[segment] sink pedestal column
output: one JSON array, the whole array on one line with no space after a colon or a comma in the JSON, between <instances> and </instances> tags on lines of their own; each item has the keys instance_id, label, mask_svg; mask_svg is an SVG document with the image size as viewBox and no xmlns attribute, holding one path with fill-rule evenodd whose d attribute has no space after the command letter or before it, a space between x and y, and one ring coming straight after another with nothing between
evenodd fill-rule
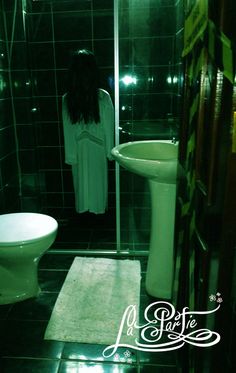
<instances>
[{"instance_id":1,"label":"sink pedestal column","mask_svg":"<svg viewBox=\"0 0 236 373\"><path fill-rule=\"evenodd\" d=\"M170 299L172 295L172 289L174 270L174 237L175 215L176 193L176 184L170 184L160 183L149 179L151 195L152 216L151 221L151 235L148 261L146 279L146 289L149 295L159 298Z\"/></svg>"}]
</instances>

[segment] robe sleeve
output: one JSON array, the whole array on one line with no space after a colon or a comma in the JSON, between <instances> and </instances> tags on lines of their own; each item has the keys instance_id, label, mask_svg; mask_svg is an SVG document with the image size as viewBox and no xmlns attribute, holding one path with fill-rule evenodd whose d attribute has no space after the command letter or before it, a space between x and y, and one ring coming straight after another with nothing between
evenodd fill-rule
<instances>
[{"instance_id":1,"label":"robe sleeve","mask_svg":"<svg viewBox=\"0 0 236 373\"><path fill-rule=\"evenodd\" d=\"M67 112L65 100L65 94L62 98L62 117L63 125L64 139L65 159L65 163L70 165L75 164L77 163L76 150L76 149L75 126L71 124L71 122L69 116Z\"/></svg>"},{"instance_id":2,"label":"robe sleeve","mask_svg":"<svg viewBox=\"0 0 236 373\"><path fill-rule=\"evenodd\" d=\"M105 137L106 151L106 155L109 160L113 160L113 158L111 154L111 150L114 146L114 109L112 101L110 96L107 91L106 93L106 97L104 114L104 121Z\"/></svg>"}]
</instances>

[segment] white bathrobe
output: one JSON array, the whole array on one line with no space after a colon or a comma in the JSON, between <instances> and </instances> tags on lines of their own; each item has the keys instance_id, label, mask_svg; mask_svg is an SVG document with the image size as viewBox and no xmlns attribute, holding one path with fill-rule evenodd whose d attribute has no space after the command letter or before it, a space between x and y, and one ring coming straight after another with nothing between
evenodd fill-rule
<instances>
[{"instance_id":1,"label":"white bathrobe","mask_svg":"<svg viewBox=\"0 0 236 373\"><path fill-rule=\"evenodd\" d=\"M76 211L80 213L88 211L97 214L104 213L107 207L108 187L107 157L111 161L111 150L114 145L114 108L109 94L105 90L99 89L99 99L100 121L99 123L92 122L87 124L82 123L72 124L68 114L65 102L65 94L62 99L62 111L64 135L65 155L65 163L72 165L72 171L75 196L75 203Z\"/></svg>"}]
</instances>

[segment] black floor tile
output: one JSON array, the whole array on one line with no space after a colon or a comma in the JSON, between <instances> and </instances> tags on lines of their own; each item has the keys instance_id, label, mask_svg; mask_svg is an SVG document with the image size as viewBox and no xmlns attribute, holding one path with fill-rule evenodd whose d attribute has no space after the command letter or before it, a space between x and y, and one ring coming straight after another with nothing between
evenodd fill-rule
<instances>
[{"instance_id":1,"label":"black floor tile","mask_svg":"<svg viewBox=\"0 0 236 373\"><path fill-rule=\"evenodd\" d=\"M147 295L145 283L146 277L146 272L141 272L141 276L140 289L140 294L143 295Z\"/></svg>"},{"instance_id":2,"label":"black floor tile","mask_svg":"<svg viewBox=\"0 0 236 373\"><path fill-rule=\"evenodd\" d=\"M4 373L57 373L58 371L59 365L59 361L49 360L27 359L16 359L2 358L0 361L1 372Z\"/></svg>"},{"instance_id":3,"label":"black floor tile","mask_svg":"<svg viewBox=\"0 0 236 373\"><path fill-rule=\"evenodd\" d=\"M64 254L58 255L46 253L39 263L39 281L42 291L38 297L11 305L0 306L0 330L1 340L0 353L3 357L0 361L0 371L4 373L19 372L62 373L86 371L108 373L135 373L141 372L175 373L176 356L174 352L155 353L138 351L126 348L119 348L115 354L109 358L104 358L102 353L106 345L98 345L44 341L44 335L52 310L70 267L76 255ZM141 257L137 258L124 256L116 259L133 259L140 260L142 272L140 307L140 319L139 324L143 325L144 317L144 312L147 306L158 300L147 295L145 288L145 274L147 258ZM102 240L96 243L94 238L93 246L99 249L111 249L111 244L105 241L101 247ZM104 257L111 257L108 252ZM104 238L100 232L99 239ZM114 243L113 251L116 248Z\"/></svg>"},{"instance_id":4,"label":"black floor tile","mask_svg":"<svg viewBox=\"0 0 236 373\"><path fill-rule=\"evenodd\" d=\"M176 366L176 352L174 351L156 352L138 351L138 360L140 364L149 364L168 365L174 367Z\"/></svg>"},{"instance_id":5,"label":"black floor tile","mask_svg":"<svg viewBox=\"0 0 236 373\"><path fill-rule=\"evenodd\" d=\"M57 292L59 292L64 282L68 272L67 270L39 270L38 273L39 284L42 291Z\"/></svg>"},{"instance_id":6,"label":"black floor tile","mask_svg":"<svg viewBox=\"0 0 236 373\"><path fill-rule=\"evenodd\" d=\"M3 338L5 334L5 326L6 320L0 320L0 355L1 357L1 352L4 344L5 342L4 343L4 338Z\"/></svg>"},{"instance_id":7,"label":"black floor tile","mask_svg":"<svg viewBox=\"0 0 236 373\"><path fill-rule=\"evenodd\" d=\"M140 366L140 373L177 373L178 371L176 367L161 366L153 365L142 365L144 366Z\"/></svg>"},{"instance_id":8,"label":"black floor tile","mask_svg":"<svg viewBox=\"0 0 236 373\"><path fill-rule=\"evenodd\" d=\"M147 265L148 257L137 257L135 258L140 260L141 268L141 272L146 272L147 268Z\"/></svg>"},{"instance_id":9,"label":"black floor tile","mask_svg":"<svg viewBox=\"0 0 236 373\"><path fill-rule=\"evenodd\" d=\"M108 358L103 358L103 352L107 345L86 344L76 343L65 343L62 354L62 359L81 360L85 360L111 362L122 362L120 363L128 362L126 356L128 351L129 363L134 364L137 362L137 356L136 351L129 350L128 348L118 348L117 353Z\"/></svg>"},{"instance_id":10,"label":"black floor tile","mask_svg":"<svg viewBox=\"0 0 236 373\"><path fill-rule=\"evenodd\" d=\"M69 217L69 220L68 225L76 227L80 227L83 229L89 229L87 228L94 229L104 229L105 226L107 230L108 229L113 229L115 228L116 220L115 212L113 211L109 211L104 214L96 214L90 213L74 214L73 216Z\"/></svg>"},{"instance_id":11,"label":"black floor tile","mask_svg":"<svg viewBox=\"0 0 236 373\"><path fill-rule=\"evenodd\" d=\"M66 219L59 221L59 225L58 234L56 240L51 249L74 249L78 250L95 249L102 249L101 244L112 243L114 246L116 241L115 232L115 217L114 212L109 212L102 214L97 215L89 213L78 214L70 212ZM113 250L116 248L109 246L104 249ZM89 247L89 244L92 240L93 247Z\"/></svg>"},{"instance_id":12,"label":"black floor tile","mask_svg":"<svg viewBox=\"0 0 236 373\"><path fill-rule=\"evenodd\" d=\"M76 255L68 254L45 254L41 259L39 263L39 269L58 269L56 270L62 269L69 270Z\"/></svg>"},{"instance_id":13,"label":"black floor tile","mask_svg":"<svg viewBox=\"0 0 236 373\"><path fill-rule=\"evenodd\" d=\"M59 373L79 372L83 372L105 373L138 373L138 369L137 366L133 366L122 364L113 364L89 363L70 361L61 361L60 367L59 369Z\"/></svg>"},{"instance_id":14,"label":"black floor tile","mask_svg":"<svg viewBox=\"0 0 236 373\"><path fill-rule=\"evenodd\" d=\"M1 338L3 342L2 344L1 355L4 357L46 358L56 359L60 358L64 344L63 342L52 341L48 341L44 340L44 334L47 326L47 322L39 321L26 321L6 320L3 328Z\"/></svg>"},{"instance_id":15,"label":"black floor tile","mask_svg":"<svg viewBox=\"0 0 236 373\"><path fill-rule=\"evenodd\" d=\"M0 319L5 319L9 313L12 307L12 305L10 304L6 304L8 305L0 305Z\"/></svg>"},{"instance_id":16,"label":"black floor tile","mask_svg":"<svg viewBox=\"0 0 236 373\"><path fill-rule=\"evenodd\" d=\"M42 292L37 298L28 299L19 303L15 303L12 307L7 317L8 319L23 320L43 320L47 321L50 317L54 306L58 296L58 293L46 293Z\"/></svg>"}]
</instances>

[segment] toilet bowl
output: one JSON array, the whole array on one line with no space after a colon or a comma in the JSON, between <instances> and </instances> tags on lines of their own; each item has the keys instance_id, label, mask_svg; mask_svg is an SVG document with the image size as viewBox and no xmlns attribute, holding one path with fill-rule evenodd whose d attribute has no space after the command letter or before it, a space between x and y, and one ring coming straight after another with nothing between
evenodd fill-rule
<instances>
[{"instance_id":1,"label":"toilet bowl","mask_svg":"<svg viewBox=\"0 0 236 373\"><path fill-rule=\"evenodd\" d=\"M53 243L56 237L58 226L57 220L47 215L35 213L9 213L0 215L0 304L6 304L13 303L39 295L40 289L38 283L38 275L37 271L39 259Z\"/></svg>"}]
</instances>

